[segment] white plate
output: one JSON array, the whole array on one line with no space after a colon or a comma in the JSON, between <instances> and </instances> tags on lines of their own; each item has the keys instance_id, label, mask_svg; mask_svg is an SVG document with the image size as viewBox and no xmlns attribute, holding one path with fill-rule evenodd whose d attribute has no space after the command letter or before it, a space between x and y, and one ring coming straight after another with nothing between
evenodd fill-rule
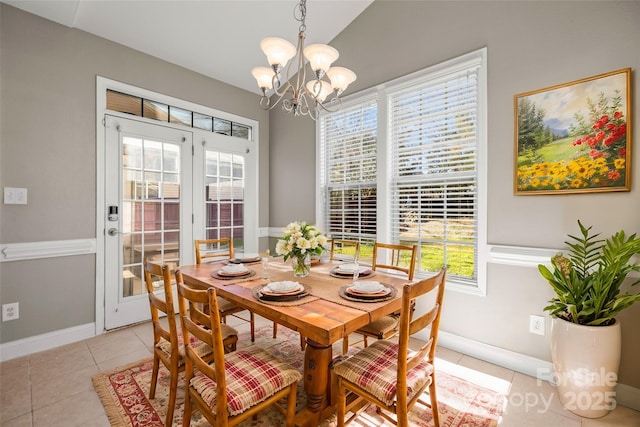
<instances>
[{"instance_id":1,"label":"white plate","mask_svg":"<svg viewBox=\"0 0 640 427\"><path fill-rule=\"evenodd\" d=\"M251 259L255 259L260 257L261 256L257 253L236 253L235 256L236 259L240 260Z\"/></svg>"},{"instance_id":2,"label":"white plate","mask_svg":"<svg viewBox=\"0 0 640 427\"><path fill-rule=\"evenodd\" d=\"M349 274L353 274L356 270L362 273L369 270L369 267L365 266L361 266L354 264L342 264L337 267L337 271L340 273Z\"/></svg>"},{"instance_id":3,"label":"white plate","mask_svg":"<svg viewBox=\"0 0 640 427\"><path fill-rule=\"evenodd\" d=\"M378 293L385 289L384 285L376 281L356 281L351 287L357 291L361 293Z\"/></svg>"},{"instance_id":4,"label":"white plate","mask_svg":"<svg viewBox=\"0 0 640 427\"><path fill-rule=\"evenodd\" d=\"M300 283L292 281L282 281L280 282L272 282L265 286L266 287L262 288L268 292L275 293L287 293L295 291L305 289Z\"/></svg>"},{"instance_id":5,"label":"white plate","mask_svg":"<svg viewBox=\"0 0 640 427\"><path fill-rule=\"evenodd\" d=\"M246 273L248 270L246 266L242 264L230 264L225 266L219 269L221 273L232 274L239 274Z\"/></svg>"}]
</instances>

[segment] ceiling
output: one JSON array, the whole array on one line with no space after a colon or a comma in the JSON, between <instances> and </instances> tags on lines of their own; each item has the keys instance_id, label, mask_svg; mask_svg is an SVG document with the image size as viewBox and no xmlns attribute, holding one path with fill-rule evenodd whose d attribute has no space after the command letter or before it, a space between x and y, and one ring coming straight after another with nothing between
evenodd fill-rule
<instances>
[{"instance_id":1,"label":"ceiling","mask_svg":"<svg viewBox=\"0 0 640 427\"><path fill-rule=\"evenodd\" d=\"M250 70L256 66L268 66L266 58L258 45L264 37L280 37L296 44L299 25L293 14L298 2L294 0L71 0L0 0L2 2L69 27L78 29L118 43L243 89L260 93ZM307 4L306 31L305 45L317 43L327 44L364 10L374 0L309 0ZM349 67L348 62L339 58L335 64Z\"/></svg>"}]
</instances>

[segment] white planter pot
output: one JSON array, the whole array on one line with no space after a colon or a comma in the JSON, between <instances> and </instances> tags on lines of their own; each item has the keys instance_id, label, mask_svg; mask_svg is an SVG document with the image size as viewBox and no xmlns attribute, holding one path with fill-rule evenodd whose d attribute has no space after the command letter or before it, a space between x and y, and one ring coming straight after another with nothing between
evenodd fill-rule
<instances>
[{"instance_id":1,"label":"white planter pot","mask_svg":"<svg viewBox=\"0 0 640 427\"><path fill-rule=\"evenodd\" d=\"M577 415L588 418L598 418L605 415L616 406L615 395L621 350L621 330L619 321L609 326L586 326L573 323L557 318L553 318L551 332L551 350L558 395L565 408Z\"/></svg>"}]
</instances>

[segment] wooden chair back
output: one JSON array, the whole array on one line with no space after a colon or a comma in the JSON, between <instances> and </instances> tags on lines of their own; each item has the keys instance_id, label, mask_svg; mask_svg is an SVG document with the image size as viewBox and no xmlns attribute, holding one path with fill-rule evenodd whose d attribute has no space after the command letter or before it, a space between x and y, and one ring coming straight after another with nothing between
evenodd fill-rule
<instances>
[{"instance_id":1,"label":"wooden chair back","mask_svg":"<svg viewBox=\"0 0 640 427\"><path fill-rule=\"evenodd\" d=\"M185 350L185 382L187 386L185 400L183 425L190 425L193 404L213 426L236 425L272 405L285 415L287 427L293 427L295 419L295 405L297 384L301 377L298 371L287 365L287 374L275 374L284 368L284 362L280 361L278 365L270 364L275 360L272 356L266 359L264 350L256 346L230 353L228 362L231 370L235 374L226 375L224 347L217 293L213 287L205 290L192 289L184 284L182 273L177 271L178 300ZM251 390L254 395L238 400L255 399L256 403L250 404L240 414L230 415L227 389L233 390L231 395ZM191 342L194 337L213 348L213 362L203 358ZM197 390L191 381L196 373L208 377L206 390ZM245 364L247 355L260 359L253 363ZM278 403L282 398L287 400L286 408ZM215 389L215 403L211 403L212 390ZM272 395L265 394L271 387L276 391ZM241 369L245 369L249 372L242 378ZM200 309L204 306L209 307L208 314ZM261 388L254 383L264 381ZM244 354L236 356L239 351Z\"/></svg>"},{"instance_id":2,"label":"wooden chair back","mask_svg":"<svg viewBox=\"0 0 640 427\"><path fill-rule=\"evenodd\" d=\"M213 348L213 363L209 363L190 345L185 345L186 370L186 383L188 385L195 369L213 379L217 385L216 394L216 412L218 419L228 419L226 388L226 377L224 367L224 346L222 340L221 324L216 291L213 287L206 290L198 290L190 288L184 284L182 273L178 270L176 274L179 308L184 342L189 344L189 336L193 336ZM203 312L202 307L209 307L208 313Z\"/></svg>"},{"instance_id":3,"label":"wooden chair back","mask_svg":"<svg viewBox=\"0 0 640 427\"><path fill-rule=\"evenodd\" d=\"M220 238L218 239L211 239L195 240L195 246L196 264L201 264L203 259L209 258L222 259L232 259L234 256L233 240L230 238Z\"/></svg>"},{"instance_id":4,"label":"wooden chair back","mask_svg":"<svg viewBox=\"0 0 640 427\"><path fill-rule=\"evenodd\" d=\"M359 254L359 248L360 244L359 241L351 240L335 239L331 239L330 242L331 243L330 250L330 260L338 259L340 260L357 261Z\"/></svg>"},{"instance_id":5,"label":"wooden chair back","mask_svg":"<svg viewBox=\"0 0 640 427\"><path fill-rule=\"evenodd\" d=\"M416 265L417 249L417 245L411 245L389 244L376 242L374 245L372 263L372 269L375 270L378 268L391 269L403 272L407 274L409 280L413 280Z\"/></svg>"},{"instance_id":6,"label":"wooden chair back","mask_svg":"<svg viewBox=\"0 0 640 427\"><path fill-rule=\"evenodd\" d=\"M435 276L413 283L408 283L403 286L401 315L399 320L400 326L398 337L397 392L397 407L408 411L419 398L421 393L417 393L413 401L407 401L407 372L425 359L433 366L434 362L446 281L446 271L443 267ZM430 308L421 315L416 317L411 308L414 300L421 296L435 292L435 300ZM408 357L409 351L409 340L412 335L430 326L429 338L420 348ZM435 382L432 378L430 388L430 396L432 402L436 401ZM437 411L434 407L434 420L438 426Z\"/></svg>"},{"instance_id":7,"label":"wooden chair back","mask_svg":"<svg viewBox=\"0 0 640 427\"><path fill-rule=\"evenodd\" d=\"M171 274L171 266L166 264L161 265L148 259L145 267L144 274L149 299L153 333L153 344L154 358L149 396L152 400L155 396L159 366L160 361L170 371L170 390L165 425L172 425L177 391L178 374L183 368L178 329L175 314ZM154 278L162 278L164 294L164 299L155 294ZM168 328L160 322L161 315L166 315Z\"/></svg>"},{"instance_id":8,"label":"wooden chair back","mask_svg":"<svg viewBox=\"0 0 640 427\"><path fill-rule=\"evenodd\" d=\"M178 331L173 298L173 294L170 265L161 265L148 260L144 273L150 307L154 336L154 347L159 343L162 337L171 343L171 354L177 357L178 351ZM164 300L155 294L154 280L154 276L162 278L164 294ZM168 329L159 320L162 315L167 315ZM160 352L162 358L164 358L164 353Z\"/></svg>"},{"instance_id":9,"label":"wooden chair back","mask_svg":"<svg viewBox=\"0 0 640 427\"><path fill-rule=\"evenodd\" d=\"M333 368L337 378L337 426L341 427L358 416L364 404L363 400L378 406L378 413L393 424L405 427L409 425L408 414L417 401L432 408L433 422L436 427L440 426L436 388L434 361L445 289L446 271L443 267L435 276L412 283L407 283L403 286L398 338L397 344L389 340L380 340L350 357L336 363ZM418 349L409 349L410 336L426 328L430 328L428 340ZM436 297L427 299L432 302L424 313L416 317L412 312L412 305L417 299L422 303L428 293ZM420 398L427 387L429 391L429 403ZM388 395L387 390L396 390L393 395ZM347 392L355 393L355 396L347 396ZM350 412L350 418L345 419ZM386 413L391 412L395 417ZM411 383L411 391L408 384Z\"/></svg>"}]
</instances>

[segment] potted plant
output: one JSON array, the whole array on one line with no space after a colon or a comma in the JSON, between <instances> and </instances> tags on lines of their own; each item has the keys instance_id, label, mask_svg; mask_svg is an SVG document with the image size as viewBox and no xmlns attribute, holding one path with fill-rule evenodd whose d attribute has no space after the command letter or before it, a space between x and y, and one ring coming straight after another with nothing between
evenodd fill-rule
<instances>
[{"instance_id":1,"label":"potted plant","mask_svg":"<svg viewBox=\"0 0 640 427\"><path fill-rule=\"evenodd\" d=\"M569 248L566 254L560 253L551 258L552 270L541 264L538 269L554 290L556 295L544 309L552 315L551 346L555 380L560 400L568 410L578 415L589 418L597 418L605 415L615 407L615 389L620 358L621 341L620 322L615 319L618 314L640 300L640 293L622 292L621 288L629 273L640 270L640 264L631 260L633 256L640 253L640 238L633 234L628 236L621 230L606 239L599 239L600 234L591 234L592 227L586 227L578 220L581 236L568 235L570 240L565 242ZM636 285L640 279L630 285Z\"/></svg>"}]
</instances>

